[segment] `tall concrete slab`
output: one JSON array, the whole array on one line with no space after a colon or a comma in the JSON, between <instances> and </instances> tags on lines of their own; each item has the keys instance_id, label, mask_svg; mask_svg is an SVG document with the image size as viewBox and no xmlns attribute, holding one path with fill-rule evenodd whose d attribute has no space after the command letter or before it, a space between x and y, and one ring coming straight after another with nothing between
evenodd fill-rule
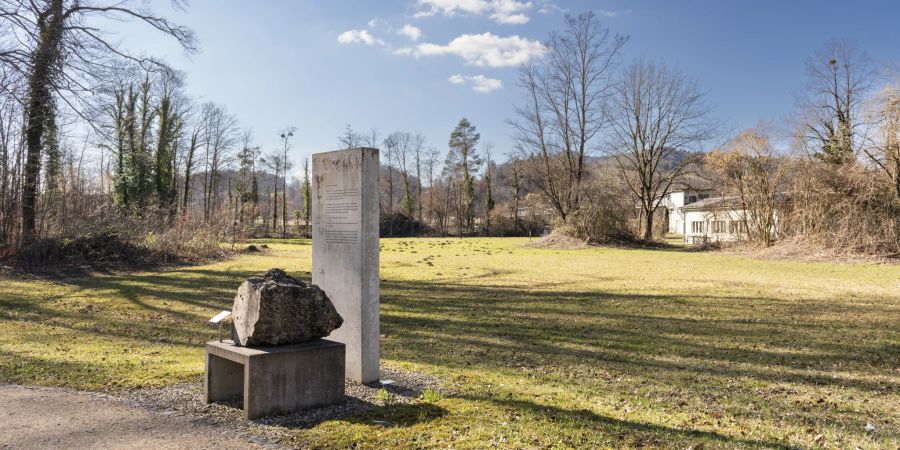
<instances>
[{"instance_id":1,"label":"tall concrete slab","mask_svg":"<svg viewBox=\"0 0 900 450\"><path fill-rule=\"evenodd\" d=\"M312 158L312 201L313 239L312 282L323 289L345 321L328 339L346 344L346 377L362 384L379 381L380 335L379 312L380 308L379 255L379 150L372 148L355 148L351 149L314 154Z\"/></svg>"}]
</instances>

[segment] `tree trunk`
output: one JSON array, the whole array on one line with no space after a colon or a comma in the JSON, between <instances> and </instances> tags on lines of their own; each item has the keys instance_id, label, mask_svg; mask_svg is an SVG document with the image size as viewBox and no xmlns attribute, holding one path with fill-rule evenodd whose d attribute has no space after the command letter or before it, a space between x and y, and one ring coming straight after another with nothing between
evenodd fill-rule
<instances>
[{"instance_id":1,"label":"tree trunk","mask_svg":"<svg viewBox=\"0 0 900 450\"><path fill-rule=\"evenodd\" d=\"M194 154L197 144L197 138L195 134L192 137L185 164L184 189L182 207L182 213L186 213L188 211L190 195L191 179L191 170L193 163Z\"/></svg>"},{"instance_id":2,"label":"tree trunk","mask_svg":"<svg viewBox=\"0 0 900 450\"><path fill-rule=\"evenodd\" d=\"M277 187L278 183L277 181L278 173L278 168L276 164L275 173L273 201L272 232L274 237L277 232L277 228L278 220L277 222L278 202L278 191Z\"/></svg>"},{"instance_id":3,"label":"tree trunk","mask_svg":"<svg viewBox=\"0 0 900 450\"><path fill-rule=\"evenodd\" d=\"M34 238L36 225L35 218L35 209L41 165L42 139L51 100L50 88L53 81L53 68L57 65L61 52L61 43L64 26L63 0L52 0L39 17L38 23L41 39L34 53L32 70L29 77L28 97L25 113L26 162L24 172L22 196L22 242L26 242Z\"/></svg>"},{"instance_id":4,"label":"tree trunk","mask_svg":"<svg viewBox=\"0 0 900 450\"><path fill-rule=\"evenodd\" d=\"M650 210L645 210L643 219L644 221L644 227L642 239L647 240L647 241L652 240L653 236L653 214Z\"/></svg>"}]
</instances>

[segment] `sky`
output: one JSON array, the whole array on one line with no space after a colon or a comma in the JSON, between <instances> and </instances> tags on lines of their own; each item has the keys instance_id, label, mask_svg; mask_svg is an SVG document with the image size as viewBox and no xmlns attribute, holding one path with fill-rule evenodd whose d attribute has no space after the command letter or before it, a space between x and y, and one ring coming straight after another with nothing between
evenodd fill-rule
<instances>
[{"instance_id":1,"label":"sky","mask_svg":"<svg viewBox=\"0 0 900 450\"><path fill-rule=\"evenodd\" d=\"M540 58L548 33L562 28L564 15L593 10L614 33L629 37L621 58L624 63L639 58L674 65L699 82L714 116L733 131L751 127L762 121L783 122L793 110L795 94L804 82L804 61L830 39L851 38L877 62L900 61L900 1L764 0L744 1L702 0L583 0L192 0L185 11L171 11L163 1L156 11L194 30L199 40L200 52L189 57L170 39L135 23L115 23L110 29L131 52L159 55L186 74L188 94L223 105L251 130L264 152L277 149L279 131L288 125L297 127L291 158L296 162L312 153L337 149L338 138L347 124L362 132L376 127L382 136L395 130L422 131L429 144L445 152L449 135L460 118L466 117L478 128L483 142L493 142L498 160L511 150L511 128L507 124L523 94L517 86L517 66L531 58Z\"/></svg>"}]
</instances>

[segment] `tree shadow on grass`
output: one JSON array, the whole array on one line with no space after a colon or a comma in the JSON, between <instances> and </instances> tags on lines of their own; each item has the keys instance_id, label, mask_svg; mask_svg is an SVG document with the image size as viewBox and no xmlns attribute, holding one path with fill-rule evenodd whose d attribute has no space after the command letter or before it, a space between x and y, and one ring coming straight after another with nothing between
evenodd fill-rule
<instances>
[{"instance_id":1,"label":"tree shadow on grass","mask_svg":"<svg viewBox=\"0 0 900 450\"><path fill-rule=\"evenodd\" d=\"M247 277L260 274L253 271L226 271L197 268L183 268L173 271L149 274L141 273L75 278L53 281L57 284L75 289L48 296L38 291L23 291L8 290L0 291L0 321L16 321L59 328L96 336L98 340L108 337L174 345L197 346L214 337L215 331L207 325L207 320L220 310L230 309L237 288ZM299 276L308 279L308 273L295 271ZM48 345L57 338L47 335Z\"/></svg>"},{"instance_id":2,"label":"tree shadow on grass","mask_svg":"<svg viewBox=\"0 0 900 450\"><path fill-rule=\"evenodd\" d=\"M348 396L345 401L335 405L299 411L294 413L250 420L252 422L268 425L274 425L288 429L301 430L315 427L325 422L338 421L390 428L399 428L408 427L427 422L443 417L447 414L447 410L431 403L420 402L406 403L395 403L380 405L356 397ZM237 409L243 408L239 402L216 403Z\"/></svg>"},{"instance_id":3,"label":"tree shadow on grass","mask_svg":"<svg viewBox=\"0 0 900 450\"><path fill-rule=\"evenodd\" d=\"M784 443L736 437L710 431L678 428L619 419L600 415L585 409L565 409L522 400L499 399L480 396L463 395L459 398L475 402L486 402L505 409L511 409L533 415L541 420L570 425L574 427L598 429L618 440L623 447L636 447L660 445L666 447L676 447L675 443L687 446L695 446L701 442L718 446L742 448L791 449L799 448Z\"/></svg>"},{"instance_id":4,"label":"tree shadow on grass","mask_svg":"<svg viewBox=\"0 0 900 450\"><path fill-rule=\"evenodd\" d=\"M663 397L662 410L674 409L681 398L702 408L728 404L730 416L759 419L750 402L763 402L776 414L792 414L791 422L820 421L824 408L795 403L796 388L806 395L875 396L899 392L900 382L893 374L900 360L896 344L900 331L890 325L896 316L890 303L875 308L869 299L821 299L789 300L741 295L718 296L701 293L666 295L509 288L446 283L383 282L382 332L386 335L383 353L394 359L465 371L520 373L532 383L561 383L589 393L597 388L616 398L615 378L628 378L627 391L647 390ZM830 423L852 429L864 411L844 403L841 412L830 412Z\"/></svg>"},{"instance_id":5,"label":"tree shadow on grass","mask_svg":"<svg viewBox=\"0 0 900 450\"><path fill-rule=\"evenodd\" d=\"M798 371L815 370L831 371L840 363L854 362L888 371L892 362L897 362L896 346L877 339L846 339L855 336L868 337L874 329L890 330L890 305L880 313L867 302L857 305L847 302L838 307L813 301L784 301L768 297L713 296L696 294L675 296L595 292L522 290L511 288L472 286L451 283L383 282L382 327L398 336L415 333L419 339L424 337L453 336L455 341L437 343L452 350L456 342L463 341L466 347L482 347L485 352L517 352L525 355L604 359L604 354L627 353L634 362L668 356L706 360L710 363L768 364ZM878 388L863 382L810 374L810 381L827 384L843 384L863 388ZM433 351L420 352L422 358L445 358L445 353ZM760 307L778 308L780 315L759 315ZM821 314L834 307L835 319L822 319ZM416 342L409 340L403 348L416 347Z\"/></svg>"},{"instance_id":6,"label":"tree shadow on grass","mask_svg":"<svg viewBox=\"0 0 900 450\"><path fill-rule=\"evenodd\" d=\"M364 414L358 414L348 418L347 421L352 423L369 424L378 425L384 427L409 427L417 424L431 421L447 415L447 410L434 404L428 403L396 403L391 405L378 406Z\"/></svg>"}]
</instances>

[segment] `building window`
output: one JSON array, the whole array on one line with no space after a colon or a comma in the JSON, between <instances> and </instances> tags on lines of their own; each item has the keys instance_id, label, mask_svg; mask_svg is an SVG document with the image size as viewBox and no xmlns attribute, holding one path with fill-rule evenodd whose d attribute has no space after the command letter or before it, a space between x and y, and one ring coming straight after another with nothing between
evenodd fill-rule
<instances>
[{"instance_id":1,"label":"building window","mask_svg":"<svg viewBox=\"0 0 900 450\"><path fill-rule=\"evenodd\" d=\"M697 201L697 197L695 196L689 196L688 198L688 202L686 203L693 203Z\"/></svg>"},{"instance_id":2,"label":"building window","mask_svg":"<svg viewBox=\"0 0 900 450\"><path fill-rule=\"evenodd\" d=\"M729 232L732 234L737 234L744 233L744 223L741 221L730 221L729 224Z\"/></svg>"},{"instance_id":3,"label":"building window","mask_svg":"<svg viewBox=\"0 0 900 450\"><path fill-rule=\"evenodd\" d=\"M691 223L691 227L692 233L699 234L699 233L703 233L703 222L701 221L692 221Z\"/></svg>"},{"instance_id":4,"label":"building window","mask_svg":"<svg viewBox=\"0 0 900 450\"><path fill-rule=\"evenodd\" d=\"M712 232L715 233L725 233L726 231L726 222L724 221L713 221L712 224Z\"/></svg>"}]
</instances>

